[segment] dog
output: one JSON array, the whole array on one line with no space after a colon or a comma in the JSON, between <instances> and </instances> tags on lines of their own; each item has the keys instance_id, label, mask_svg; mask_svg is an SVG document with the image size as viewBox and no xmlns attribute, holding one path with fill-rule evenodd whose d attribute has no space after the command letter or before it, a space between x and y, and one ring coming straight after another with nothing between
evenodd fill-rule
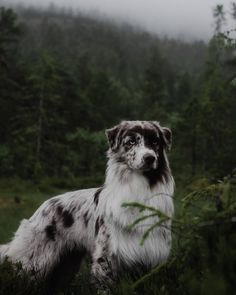
<instances>
[{"instance_id":1,"label":"dog","mask_svg":"<svg viewBox=\"0 0 236 295\"><path fill-rule=\"evenodd\" d=\"M156 121L122 121L119 125L105 131L110 146L107 153L108 159L105 181L103 187L86 189L70 192L51 198L42 204L32 217L23 220L10 243L0 246L0 260L8 259L13 262L20 262L23 269L37 277L43 279L53 286L57 285L70 274L74 274L78 271L81 261L87 252L91 258L91 279L98 289L103 290L110 287L123 267L130 267L138 265L143 265L148 268L154 267L167 259L171 248L171 219L174 213L173 197L174 189L174 182L166 153L171 148L172 134L169 128L163 127ZM152 230L142 246L140 242L144 234L153 223L158 221L158 215L141 221L132 228L128 227L142 215L148 213L145 209L142 213L137 207L123 207L122 203L135 202L156 208L169 217L166 221Z\"/></svg>"}]
</instances>

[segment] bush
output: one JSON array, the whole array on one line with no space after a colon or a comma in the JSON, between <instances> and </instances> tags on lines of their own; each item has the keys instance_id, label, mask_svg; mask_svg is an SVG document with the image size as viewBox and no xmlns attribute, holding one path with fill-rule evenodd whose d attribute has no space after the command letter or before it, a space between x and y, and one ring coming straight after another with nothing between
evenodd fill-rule
<instances>
[{"instance_id":1,"label":"bush","mask_svg":"<svg viewBox=\"0 0 236 295\"><path fill-rule=\"evenodd\" d=\"M182 206L179 214L173 221L173 225L174 243L172 249L172 254L168 261L160 265L156 268L133 284L133 289L139 292L142 288L146 289L145 293L148 294L146 287L152 290L152 294L178 295L191 294L233 294L235 291L236 267L236 172L221 181L204 186L202 190L194 191L181 200Z\"/></svg>"}]
</instances>

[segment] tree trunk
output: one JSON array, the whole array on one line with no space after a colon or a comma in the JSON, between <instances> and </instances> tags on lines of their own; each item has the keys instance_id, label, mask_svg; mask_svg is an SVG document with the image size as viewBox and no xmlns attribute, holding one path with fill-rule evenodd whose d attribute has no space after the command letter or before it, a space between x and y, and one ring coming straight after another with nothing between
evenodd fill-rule
<instances>
[{"instance_id":1,"label":"tree trunk","mask_svg":"<svg viewBox=\"0 0 236 295\"><path fill-rule=\"evenodd\" d=\"M40 168L41 157L42 139L43 118L44 97L44 88L42 85L42 90L39 99L39 112L37 128L37 133L36 150L36 154L35 173L37 177L38 171Z\"/></svg>"},{"instance_id":2,"label":"tree trunk","mask_svg":"<svg viewBox=\"0 0 236 295\"><path fill-rule=\"evenodd\" d=\"M192 143L191 158L192 158L191 169L192 176L194 176L196 172L197 155L196 154L196 142L197 142L196 138L197 134L196 130L196 126L194 124L193 128L192 139Z\"/></svg>"}]
</instances>

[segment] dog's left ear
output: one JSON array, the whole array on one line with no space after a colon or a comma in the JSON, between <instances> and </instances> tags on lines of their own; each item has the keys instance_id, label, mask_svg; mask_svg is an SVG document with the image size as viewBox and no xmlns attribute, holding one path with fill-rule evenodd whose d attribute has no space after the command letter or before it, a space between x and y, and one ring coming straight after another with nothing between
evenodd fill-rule
<instances>
[{"instance_id":1,"label":"dog's left ear","mask_svg":"<svg viewBox=\"0 0 236 295\"><path fill-rule=\"evenodd\" d=\"M154 121L152 122L157 129L162 135L164 143L167 149L169 150L171 149L172 141L172 133L170 129L166 127L161 127L161 126L158 121Z\"/></svg>"},{"instance_id":2,"label":"dog's left ear","mask_svg":"<svg viewBox=\"0 0 236 295\"><path fill-rule=\"evenodd\" d=\"M114 127L109 129L106 129L105 133L107 137L109 145L112 150L116 150L115 149L117 146L116 138L120 128L120 126L118 125Z\"/></svg>"},{"instance_id":3,"label":"dog's left ear","mask_svg":"<svg viewBox=\"0 0 236 295\"><path fill-rule=\"evenodd\" d=\"M162 135L163 133L163 138L165 142L167 149L169 150L171 149L172 141L172 133L170 129L166 127L161 127Z\"/></svg>"}]
</instances>

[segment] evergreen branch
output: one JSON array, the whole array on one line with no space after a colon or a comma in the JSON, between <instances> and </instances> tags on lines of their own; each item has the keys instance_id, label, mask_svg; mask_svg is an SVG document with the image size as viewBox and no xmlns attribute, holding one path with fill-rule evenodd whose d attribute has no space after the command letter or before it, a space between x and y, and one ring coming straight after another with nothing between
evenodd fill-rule
<instances>
[{"instance_id":1,"label":"evergreen branch","mask_svg":"<svg viewBox=\"0 0 236 295\"><path fill-rule=\"evenodd\" d=\"M128 229L131 229L136 225L142 221L152 217L154 217L158 215L155 213L152 214L146 215L141 217L137 219L131 224L128 226Z\"/></svg>"},{"instance_id":2,"label":"evergreen branch","mask_svg":"<svg viewBox=\"0 0 236 295\"><path fill-rule=\"evenodd\" d=\"M143 212L144 210L148 210L156 213L160 218L162 217L166 217L166 216L163 212L158 209L157 209L154 207L145 205L138 202L131 202L127 203L124 203L123 202L122 207L130 207L137 208L141 211L139 212Z\"/></svg>"},{"instance_id":3,"label":"evergreen branch","mask_svg":"<svg viewBox=\"0 0 236 295\"><path fill-rule=\"evenodd\" d=\"M171 218L167 217L166 218L162 218L151 226L144 234L140 243L142 245L143 245L145 241L148 237L152 230L153 230L158 226L159 226L163 223L169 219Z\"/></svg>"},{"instance_id":4,"label":"evergreen branch","mask_svg":"<svg viewBox=\"0 0 236 295\"><path fill-rule=\"evenodd\" d=\"M175 258L171 258L173 259L169 262L164 262L160 264L152 270L147 274L143 276L133 284L132 288L135 289L141 284L145 282L152 276L155 274L157 274L163 267L167 265L167 263L172 265L175 260Z\"/></svg>"},{"instance_id":5,"label":"evergreen branch","mask_svg":"<svg viewBox=\"0 0 236 295\"><path fill-rule=\"evenodd\" d=\"M148 206L138 202L130 202L128 203L124 203L123 202L122 207L132 207L140 209L140 213L141 212L147 209L148 210L156 212L156 209L154 207Z\"/></svg>"}]
</instances>

